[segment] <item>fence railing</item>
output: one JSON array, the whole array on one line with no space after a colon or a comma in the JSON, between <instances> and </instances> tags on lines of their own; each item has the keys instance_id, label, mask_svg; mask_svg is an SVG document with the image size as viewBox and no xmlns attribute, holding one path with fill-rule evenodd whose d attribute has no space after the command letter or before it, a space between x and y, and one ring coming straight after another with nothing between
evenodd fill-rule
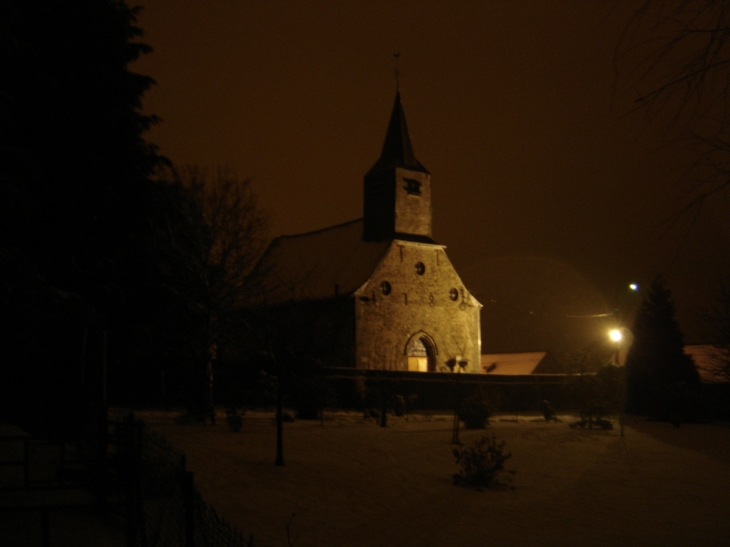
<instances>
[{"instance_id":1,"label":"fence railing","mask_svg":"<svg viewBox=\"0 0 730 547\"><path fill-rule=\"evenodd\" d=\"M78 481L78 474L83 468L83 463L74 449L70 454L68 445L62 442L37 439L27 435L0 436L0 491L60 488L68 488L74 486L74 482ZM73 471L77 472L74 481L72 481Z\"/></svg>"},{"instance_id":2,"label":"fence railing","mask_svg":"<svg viewBox=\"0 0 730 547\"><path fill-rule=\"evenodd\" d=\"M131 436L139 441L137 455L132 457L130 470L135 469L138 485L134 486L137 494L129 492L129 534L137 539L136 545L155 547L180 546L191 547L253 547L252 539L246 540L241 532L219 515L211 505L205 501L195 487L193 473L188 471L184 454L175 448L161 435L148 429L140 420L129 425L137 430Z\"/></svg>"},{"instance_id":3,"label":"fence railing","mask_svg":"<svg viewBox=\"0 0 730 547\"><path fill-rule=\"evenodd\" d=\"M0 438L0 509L8 511L31 511L40 513L42 547L50 545L51 512L96 507L121 514L124 524L127 547L253 547L253 542L222 517L202 497L195 487L193 473L187 470L185 456L158 433L148 429L144 423L130 415L121 420L108 422L106 430L95 438L78 441L74 444L36 439L28 435L14 435ZM80 496L58 495L63 490L75 490L87 494ZM52 503L42 494L55 491Z\"/></svg>"}]
</instances>

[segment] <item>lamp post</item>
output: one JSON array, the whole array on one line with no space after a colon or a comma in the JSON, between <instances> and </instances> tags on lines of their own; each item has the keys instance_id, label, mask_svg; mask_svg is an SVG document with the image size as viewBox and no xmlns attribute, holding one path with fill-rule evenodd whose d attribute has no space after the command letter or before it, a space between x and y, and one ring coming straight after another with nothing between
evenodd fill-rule
<instances>
[{"instance_id":1,"label":"lamp post","mask_svg":"<svg viewBox=\"0 0 730 547\"><path fill-rule=\"evenodd\" d=\"M618 369L620 394L619 399L619 414L620 436L624 437L625 405L625 385L626 377L625 370L621 363L620 354L622 349L627 349L632 342L633 336L630 330L625 328L614 328L609 333L610 340L616 344L615 359L615 365Z\"/></svg>"},{"instance_id":2,"label":"lamp post","mask_svg":"<svg viewBox=\"0 0 730 547\"><path fill-rule=\"evenodd\" d=\"M462 396L462 390L461 379L459 379L457 389L457 398L455 406L454 417L452 431L452 444L460 445L459 434L460 423L459 422L459 414ZM453 374L455 372L459 373L463 372L468 364L468 361L460 356L454 358L447 361L447 365Z\"/></svg>"},{"instance_id":3,"label":"lamp post","mask_svg":"<svg viewBox=\"0 0 730 547\"><path fill-rule=\"evenodd\" d=\"M634 293L638 292L639 288L638 284L633 282L626 285L624 285L616 289L616 293L614 299L614 308L612 313L615 325L614 330L620 330L622 321L621 312L621 301L625 302L627 297L625 292L621 291L622 288L626 288L630 291ZM620 342L620 337L618 340L614 340L611 334L611 339L617 342ZM619 298L623 294L624 298Z\"/></svg>"},{"instance_id":4,"label":"lamp post","mask_svg":"<svg viewBox=\"0 0 730 547\"><path fill-rule=\"evenodd\" d=\"M619 377L619 416L620 436L624 437L624 424L625 418L624 414L625 410L624 408L625 404L625 375L623 369L618 369ZM623 339L623 333L618 329L614 329L609 333L610 339L616 343L615 362L616 367L620 367L620 356L621 342Z\"/></svg>"}]
</instances>

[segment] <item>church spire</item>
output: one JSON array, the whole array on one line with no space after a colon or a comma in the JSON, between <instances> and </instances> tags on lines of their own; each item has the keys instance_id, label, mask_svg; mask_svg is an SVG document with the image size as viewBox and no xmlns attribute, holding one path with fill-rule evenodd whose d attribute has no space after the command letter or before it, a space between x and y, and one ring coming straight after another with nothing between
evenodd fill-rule
<instances>
[{"instance_id":1,"label":"church spire","mask_svg":"<svg viewBox=\"0 0 730 547\"><path fill-rule=\"evenodd\" d=\"M367 241L381 241L394 238L414 238L425 241L431 241L431 193L430 174L414 155L400 98L401 93L397 92L380 158L364 176L363 239Z\"/></svg>"},{"instance_id":2,"label":"church spire","mask_svg":"<svg viewBox=\"0 0 730 547\"><path fill-rule=\"evenodd\" d=\"M406 121L400 98L400 92L397 90L394 104L380 157L371 170L372 171L396 167L406 168L410 170L428 173L425 168L415 157L410 139Z\"/></svg>"}]
</instances>

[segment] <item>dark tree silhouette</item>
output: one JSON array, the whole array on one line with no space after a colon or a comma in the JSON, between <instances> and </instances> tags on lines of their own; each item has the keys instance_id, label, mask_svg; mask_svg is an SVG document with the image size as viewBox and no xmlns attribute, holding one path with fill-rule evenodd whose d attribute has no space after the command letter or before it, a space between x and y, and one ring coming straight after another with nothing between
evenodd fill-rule
<instances>
[{"instance_id":1,"label":"dark tree silhouette","mask_svg":"<svg viewBox=\"0 0 730 547\"><path fill-rule=\"evenodd\" d=\"M662 276L657 276L653 281L647 294L639 309L632 329L634 340L626 359L626 370L627 392L626 406L629 413L649 415L662 419L685 417L690 410L687 406L699 383L699 375L692 360L683 350L683 336L674 317L675 310L671 295Z\"/></svg>"},{"instance_id":2,"label":"dark tree silhouette","mask_svg":"<svg viewBox=\"0 0 730 547\"><path fill-rule=\"evenodd\" d=\"M12 327L4 332L0 347L5 363L0 380L2 412L23 419L36 416L52 430L54 418L66 422L72 406L84 400L80 387L94 364L97 370L105 352L102 331L109 331L109 358L118 362L140 327L139 286L151 265L141 263L140 242L144 240L144 197L149 176L163 160L142 137L155 119L141 113L141 97L153 82L149 77L132 73L127 66L150 48L136 41L142 31L135 26L137 10L118 0L77 0L73 2L6 0L0 8L0 182L2 229L0 236L0 295L3 323Z\"/></svg>"},{"instance_id":3,"label":"dark tree silhouette","mask_svg":"<svg viewBox=\"0 0 730 547\"><path fill-rule=\"evenodd\" d=\"M703 212L703 207L711 198L722 207L726 206L727 193L730 188L730 2L726 0L643 0L638 6L625 30L616 58L617 70L636 97L637 106L649 114L650 122L664 131L664 137L680 139L696 149L696 161L683 176L690 183L683 186L682 206L672 220L691 214L695 218ZM716 356L723 359L729 342L730 304L730 289L726 274L724 286L715 289L712 301L702 312L708 328L706 334L717 343ZM725 373L730 377L730 364Z\"/></svg>"},{"instance_id":4,"label":"dark tree silhouette","mask_svg":"<svg viewBox=\"0 0 730 547\"><path fill-rule=\"evenodd\" d=\"M265 244L266 217L258 208L249 182L221 169L213 177L200 170L163 171L169 163L143 137L156 118L141 113L141 99L154 80L129 70L129 64L151 49L138 40L142 32L136 25L138 11L121 0L77 0L73 2L8 0L0 6L0 227L0 319L12 326L3 332L0 349L6 364L0 372L0 412L13 422L37 430L62 431L92 407L99 408L105 397L101 382L106 378L109 403L135 404L178 403L200 399L196 406L211 406L210 390L205 389L217 343L219 357L232 350L239 328L243 280Z\"/></svg>"},{"instance_id":5,"label":"dark tree silhouette","mask_svg":"<svg viewBox=\"0 0 730 547\"><path fill-rule=\"evenodd\" d=\"M166 172L160 188L160 205L152 208L155 213L152 224L155 235L159 282L168 311L161 316L168 318L169 349L175 353L173 359L160 359L168 364L168 370L185 379L185 402L190 413L198 415L212 411L213 360L225 367L240 351L239 345L245 329L242 325L241 309L247 302L246 278L263 251L267 240L268 216L258 205L258 198L251 188L251 180L239 178L231 169L218 168L212 176L207 170L192 166Z\"/></svg>"}]
</instances>

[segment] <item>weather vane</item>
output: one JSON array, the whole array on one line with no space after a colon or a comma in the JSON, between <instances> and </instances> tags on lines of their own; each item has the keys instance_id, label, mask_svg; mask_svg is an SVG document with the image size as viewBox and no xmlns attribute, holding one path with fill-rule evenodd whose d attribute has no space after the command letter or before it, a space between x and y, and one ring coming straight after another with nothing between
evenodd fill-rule
<instances>
[{"instance_id":1,"label":"weather vane","mask_svg":"<svg viewBox=\"0 0 730 547\"><path fill-rule=\"evenodd\" d=\"M396 83L396 91L399 91L399 78L400 74L399 69L399 62L400 52L397 52L393 54L395 67L394 68L394 75Z\"/></svg>"}]
</instances>

